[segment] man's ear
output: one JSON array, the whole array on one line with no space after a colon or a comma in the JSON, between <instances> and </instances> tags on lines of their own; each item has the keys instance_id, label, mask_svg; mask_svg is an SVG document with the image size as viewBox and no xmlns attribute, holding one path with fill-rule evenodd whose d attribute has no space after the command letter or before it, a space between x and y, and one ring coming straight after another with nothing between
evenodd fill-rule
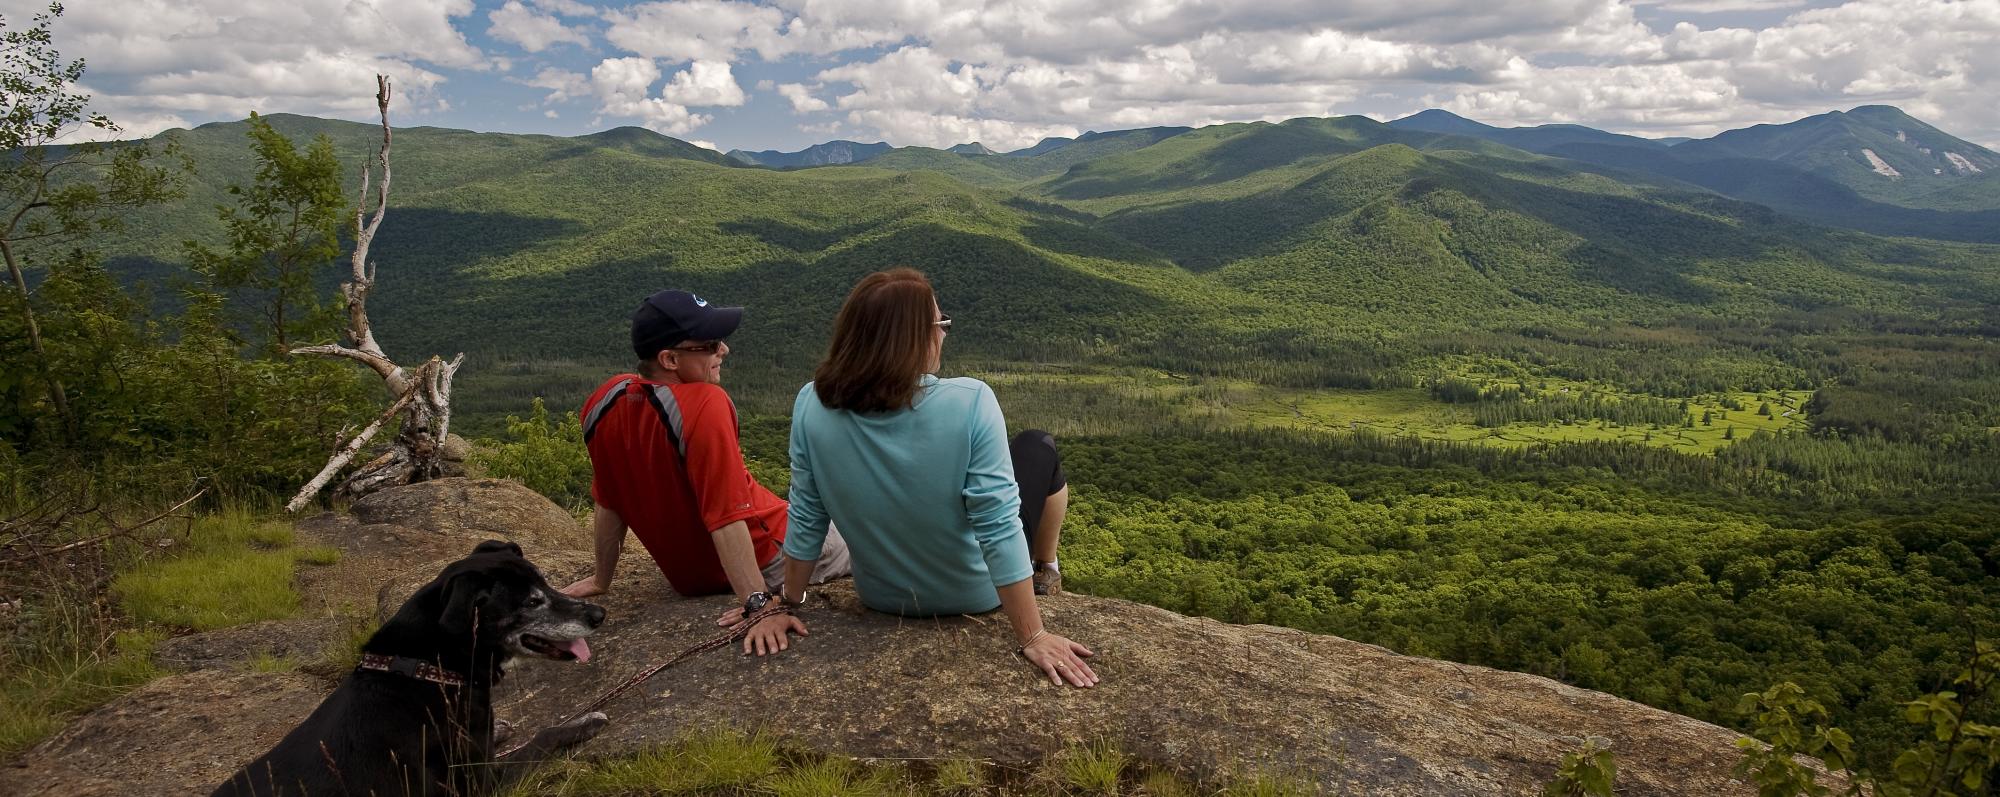
<instances>
[{"instance_id":1,"label":"man's ear","mask_svg":"<svg viewBox=\"0 0 2000 797\"><path fill-rule=\"evenodd\" d=\"M473 555L492 553L511 553L517 556L524 556L522 550L517 544L510 541L488 540L481 543L472 550Z\"/></svg>"},{"instance_id":2,"label":"man's ear","mask_svg":"<svg viewBox=\"0 0 2000 797\"><path fill-rule=\"evenodd\" d=\"M470 634L478 625L478 612L487 605L491 589L491 579L476 573L461 573L445 583L441 589L440 602L445 606L438 620L439 628L447 634L454 635Z\"/></svg>"}]
</instances>

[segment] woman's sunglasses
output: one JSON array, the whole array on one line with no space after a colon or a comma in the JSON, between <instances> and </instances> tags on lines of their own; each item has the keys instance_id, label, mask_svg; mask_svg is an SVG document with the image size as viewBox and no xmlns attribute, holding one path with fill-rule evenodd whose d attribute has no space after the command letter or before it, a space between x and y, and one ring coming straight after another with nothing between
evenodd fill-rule
<instances>
[{"instance_id":1,"label":"woman's sunglasses","mask_svg":"<svg viewBox=\"0 0 2000 797\"><path fill-rule=\"evenodd\" d=\"M949 331L952 325L952 318L948 314L940 313L940 318L933 323L940 328Z\"/></svg>"}]
</instances>

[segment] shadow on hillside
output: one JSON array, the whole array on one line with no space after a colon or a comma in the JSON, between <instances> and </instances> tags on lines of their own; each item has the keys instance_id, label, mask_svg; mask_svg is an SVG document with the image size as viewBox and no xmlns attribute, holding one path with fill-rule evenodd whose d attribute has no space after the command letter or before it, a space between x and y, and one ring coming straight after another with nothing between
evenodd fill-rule
<instances>
[{"instance_id":1,"label":"shadow on hillside","mask_svg":"<svg viewBox=\"0 0 2000 797\"><path fill-rule=\"evenodd\" d=\"M1287 166L1309 158L1357 152L1382 142L1364 128L1353 127L1341 120L1304 119L1275 124L1255 123L1249 131L1231 135L1200 155L1150 171L1120 174L1116 172L1107 173L1101 161L1088 161L1075 165L1045 188L1048 195L1065 199L1089 199L1121 194L1189 188L1234 180L1260 171ZM1124 165L1125 159L1116 159L1113 164Z\"/></svg>"},{"instance_id":2,"label":"shadow on hillside","mask_svg":"<svg viewBox=\"0 0 2000 797\"><path fill-rule=\"evenodd\" d=\"M585 226L573 220L531 217L506 213L457 211L435 208L391 208L370 248L370 261L377 267L377 284L369 299L371 325L387 351L393 358L452 354L475 346L494 319L450 316L444 311L460 297L494 294L497 280L477 267L482 264L583 233ZM348 259L344 256L329 270L330 282L340 283L348 278ZM534 296L522 296L516 312L533 307ZM468 338L444 333L458 327L472 333Z\"/></svg>"},{"instance_id":3,"label":"shadow on hillside","mask_svg":"<svg viewBox=\"0 0 2000 797\"><path fill-rule=\"evenodd\" d=\"M1786 164L1753 158L1729 158L1690 161L1665 151L1596 144L1572 144L1551 149L1549 154L1569 159L1581 168L1621 178L1620 170L1672 178L1744 201L1763 204L1807 223L1843 227L1879 235L1903 236L1976 243L2000 243L2000 210L1958 211L1911 208L1869 200L1844 184Z\"/></svg>"},{"instance_id":4,"label":"shadow on hillside","mask_svg":"<svg viewBox=\"0 0 2000 797\"><path fill-rule=\"evenodd\" d=\"M1693 196L1682 207L1638 198L1584 192L1500 176L1463 164L1431 159L1368 196L1325 190L1321 178L1308 179L1293 187L1236 199L1199 202L1113 215L1102 224L1127 239L1159 251L1191 271L1206 272L1243 259L1280 253L1319 235L1340 234L1324 225L1361 207L1389 203L1428 221L1428 233L1470 268L1499 280L1507 276L1482 260L1516 258L1513 268L1545 269L1567 263L1569 276L1642 296L1698 304L1714 299L1713 291L1687 279L1707 260L1753 261L1777 246L1795 243L1771 229L1786 223L1768 210L1719 197ZM1518 224L1528 219L1583 240L1583 245L1550 250L1549 241L1519 238L1534 231Z\"/></svg>"},{"instance_id":5,"label":"shadow on hillside","mask_svg":"<svg viewBox=\"0 0 2000 797\"><path fill-rule=\"evenodd\" d=\"M1108 231L1076 224L1057 221L1038 221L1020 229L1029 243L1044 250L1081 257L1145 264L1163 264L1167 259L1160 253L1126 240Z\"/></svg>"},{"instance_id":6,"label":"shadow on hillside","mask_svg":"<svg viewBox=\"0 0 2000 797\"><path fill-rule=\"evenodd\" d=\"M633 252L629 257L567 269L560 273L511 277L501 284L459 282L453 289L421 291L419 300L398 302L386 325L421 328L404 339L423 340L436 351L466 350L575 359L629 358L629 312L649 293L666 288L688 289L715 303L746 307L743 326L730 338L733 360L744 366L808 375L825 350L835 313L854 283L871 272L904 265L924 271L935 285L942 310L955 316L948 355L1027 357L1058 350L1070 351L1095 338L1115 339L1174 316L1160 299L1129 285L1074 270L1021 243L926 223L918 223L828 254L811 263L792 258L777 258L726 271L678 261L668 252Z\"/></svg>"},{"instance_id":7,"label":"shadow on hillside","mask_svg":"<svg viewBox=\"0 0 2000 797\"><path fill-rule=\"evenodd\" d=\"M771 218L753 218L717 223L717 229L726 234L748 236L768 245L775 246L797 252L818 252L831 247L851 237L865 233L881 226L879 222L862 222L829 229L819 229Z\"/></svg>"}]
</instances>

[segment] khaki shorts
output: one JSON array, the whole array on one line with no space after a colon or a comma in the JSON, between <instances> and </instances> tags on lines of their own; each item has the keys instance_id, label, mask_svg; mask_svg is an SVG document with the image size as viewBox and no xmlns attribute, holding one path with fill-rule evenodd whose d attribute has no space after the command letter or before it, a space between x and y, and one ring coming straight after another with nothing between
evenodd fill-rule
<instances>
[{"instance_id":1,"label":"khaki shorts","mask_svg":"<svg viewBox=\"0 0 2000 797\"><path fill-rule=\"evenodd\" d=\"M835 526L830 521L820 556L809 579L809 585L818 585L832 579L851 575L852 565L847 546ZM781 553L775 560L761 570L770 593L777 594L783 586L786 556Z\"/></svg>"}]
</instances>

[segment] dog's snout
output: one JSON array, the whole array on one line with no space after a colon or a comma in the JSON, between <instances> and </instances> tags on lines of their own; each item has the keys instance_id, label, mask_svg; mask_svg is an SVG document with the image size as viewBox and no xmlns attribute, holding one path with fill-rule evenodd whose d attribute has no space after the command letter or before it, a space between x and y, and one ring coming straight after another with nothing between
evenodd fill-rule
<instances>
[{"instance_id":1,"label":"dog's snout","mask_svg":"<svg viewBox=\"0 0 2000 797\"><path fill-rule=\"evenodd\" d=\"M584 617L589 626L593 628L599 627L605 619L606 613L602 607L595 604L586 603L584 610Z\"/></svg>"}]
</instances>

